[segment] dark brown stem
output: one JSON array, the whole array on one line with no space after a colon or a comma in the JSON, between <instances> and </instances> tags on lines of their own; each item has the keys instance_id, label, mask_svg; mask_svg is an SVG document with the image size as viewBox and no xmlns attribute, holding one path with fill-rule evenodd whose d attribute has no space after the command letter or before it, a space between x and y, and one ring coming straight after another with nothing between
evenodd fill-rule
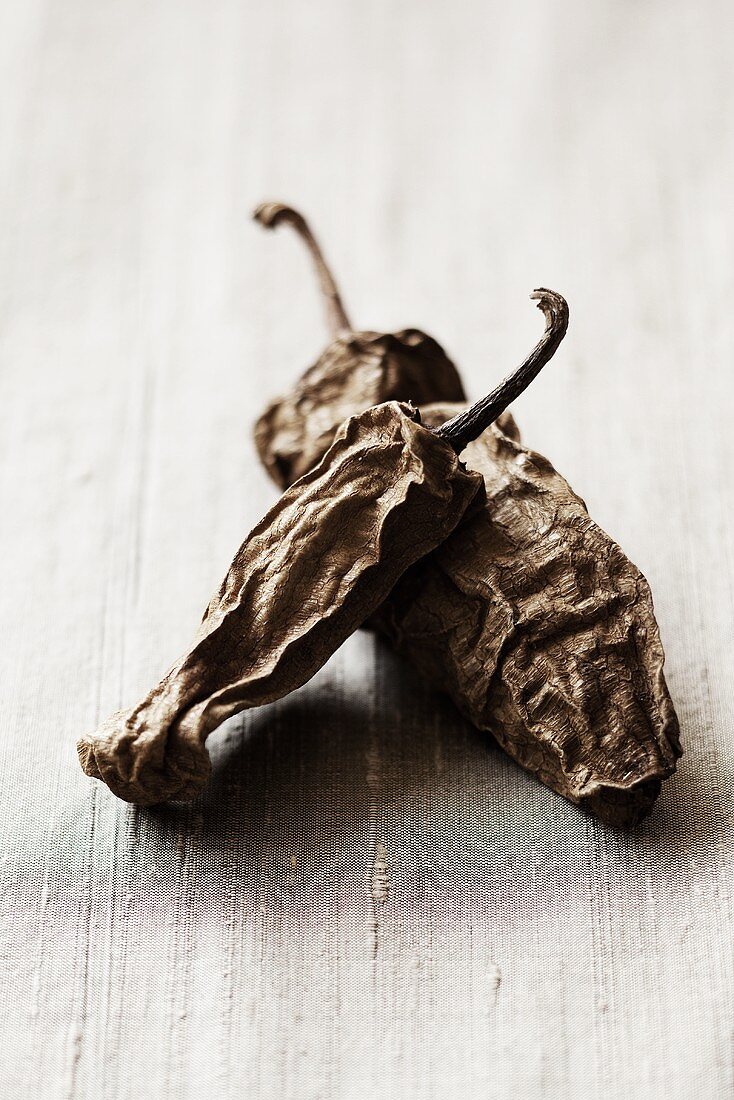
<instances>
[{"instance_id":1,"label":"dark brown stem","mask_svg":"<svg viewBox=\"0 0 734 1100\"><path fill-rule=\"evenodd\" d=\"M561 294L542 288L535 290L531 296L546 316L546 328L543 337L523 363L487 396L433 431L448 442L458 454L484 431L525 389L554 354L564 337L568 326L568 306Z\"/></svg>"},{"instance_id":2,"label":"dark brown stem","mask_svg":"<svg viewBox=\"0 0 734 1100\"><path fill-rule=\"evenodd\" d=\"M327 324L332 335L336 337L345 332L353 331L345 310L335 280L316 240L303 216L291 207L276 202L266 202L257 207L253 214L254 219L267 228L274 228L283 223L289 224L295 230L305 243L313 260L321 292L325 300Z\"/></svg>"}]
</instances>

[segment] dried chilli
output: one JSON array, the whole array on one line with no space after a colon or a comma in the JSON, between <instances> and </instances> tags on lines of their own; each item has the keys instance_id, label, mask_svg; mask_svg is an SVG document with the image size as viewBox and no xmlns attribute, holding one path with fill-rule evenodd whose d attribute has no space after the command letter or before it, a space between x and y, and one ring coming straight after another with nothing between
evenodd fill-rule
<instances>
[{"instance_id":1,"label":"dried chilli","mask_svg":"<svg viewBox=\"0 0 734 1100\"><path fill-rule=\"evenodd\" d=\"M651 811L663 779L671 775L681 754L677 719L663 673L664 655L648 583L615 542L590 518L584 503L545 457L526 448L495 424L465 451L466 464L483 475L487 500L437 550L406 572L372 621L434 685L448 693L465 716L480 729L491 732L507 753L554 791L616 826L634 825ZM422 410L423 422L440 424L457 409L436 404Z\"/></svg>"},{"instance_id":2,"label":"dried chilli","mask_svg":"<svg viewBox=\"0 0 734 1100\"><path fill-rule=\"evenodd\" d=\"M438 343L420 330L408 329L393 333L353 331L332 274L304 217L290 207L273 202L260 205L253 217L267 229L288 223L304 241L311 255L325 305L326 319L332 340L314 365L305 372L291 393L271 403L255 425L255 441L261 460L275 482L283 489L307 471L326 453L341 422L370 406L392 400L409 401L418 406L433 401L457 402L467 400L456 368Z\"/></svg>"}]
</instances>

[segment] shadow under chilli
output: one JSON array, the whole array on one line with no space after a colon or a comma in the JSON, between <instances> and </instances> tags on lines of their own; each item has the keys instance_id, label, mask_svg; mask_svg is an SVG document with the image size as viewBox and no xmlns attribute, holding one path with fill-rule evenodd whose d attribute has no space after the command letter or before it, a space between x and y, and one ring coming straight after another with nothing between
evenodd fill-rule
<instances>
[{"instance_id":1,"label":"shadow under chilli","mask_svg":"<svg viewBox=\"0 0 734 1100\"><path fill-rule=\"evenodd\" d=\"M148 812L162 841L187 846L200 875L224 873L229 887L246 895L296 897L307 904L327 890L363 895L370 877L376 842L385 845L393 883L409 895L439 888L447 906L471 894L485 906L506 890L554 894L560 880L572 889L577 876L592 874L600 862L616 877L623 893L636 890L639 878L668 880L678 861L703 869L722 835L722 819L702 791L685 794L676 778L666 784L650 819L630 832L614 831L546 789L497 748L491 738L466 722L447 698L432 691L377 638L379 659L368 683L352 673L336 686L327 672L282 701L238 716L210 739L213 776L202 798L189 806L167 806Z\"/></svg>"}]
</instances>

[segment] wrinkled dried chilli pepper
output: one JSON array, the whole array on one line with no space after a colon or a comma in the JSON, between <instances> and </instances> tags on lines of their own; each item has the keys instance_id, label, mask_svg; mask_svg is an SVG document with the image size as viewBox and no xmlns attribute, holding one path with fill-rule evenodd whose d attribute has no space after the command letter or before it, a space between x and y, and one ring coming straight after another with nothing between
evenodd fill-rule
<instances>
[{"instance_id":1,"label":"wrinkled dried chilli pepper","mask_svg":"<svg viewBox=\"0 0 734 1100\"><path fill-rule=\"evenodd\" d=\"M677 719L663 674L664 656L647 581L616 544L589 516L584 504L548 460L508 436L495 424L465 451L465 462L484 476L486 499L436 551L406 573L373 620L392 642L435 685L449 693L460 710L480 729L488 730L514 759L554 790L614 825L632 825L650 812L664 778L672 774L681 752ZM420 410L425 423L439 424L457 412L452 406L433 406Z\"/></svg>"},{"instance_id":2,"label":"wrinkled dried chilli pepper","mask_svg":"<svg viewBox=\"0 0 734 1100\"><path fill-rule=\"evenodd\" d=\"M77 748L85 773L103 780L121 798L141 804L195 798L207 780L211 766L204 742L211 731L236 712L275 701L308 681L353 631L375 612L404 571L449 535L483 486L481 475L467 471L457 457L473 433L479 434L532 379L553 354L565 333L565 315L552 292L535 292L547 320L545 335L522 366L490 395L451 422L433 431L422 426L415 408L393 402L378 405L345 422L322 461L284 494L242 544L217 595L211 600L193 647L136 708L114 714L95 735L81 739Z\"/></svg>"},{"instance_id":3,"label":"wrinkled dried chilli pepper","mask_svg":"<svg viewBox=\"0 0 734 1100\"><path fill-rule=\"evenodd\" d=\"M340 424L348 417L387 400L409 401L418 406L433 401L462 401L466 399L456 368L436 341L419 330L410 329L388 334L352 330L332 274L305 219L296 210L278 203L264 203L253 213L256 220L268 229L288 223L305 242L313 260L325 306L327 322L332 340L314 365L305 372L291 394L273 401L255 425L255 441L261 460L278 486L284 489L313 466L328 449Z\"/></svg>"}]
</instances>

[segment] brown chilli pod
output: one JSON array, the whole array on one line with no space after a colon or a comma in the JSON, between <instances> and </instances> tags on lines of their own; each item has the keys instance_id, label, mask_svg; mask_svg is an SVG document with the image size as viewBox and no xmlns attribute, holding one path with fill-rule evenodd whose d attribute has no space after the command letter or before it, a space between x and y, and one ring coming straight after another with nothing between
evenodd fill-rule
<instances>
[{"instance_id":1,"label":"brown chilli pod","mask_svg":"<svg viewBox=\"0 0 734 1100\"><path fill-rule=\"evenodd\" d=\"M241 545L219 590L210 603L192 648L136 707L114 714L95 734L79 741L78 750L84 772L104 781L121 798L144 805L196 797L207 780L211 764L203 743L215 727L237 712L279 699L310 679L345 639L379 608L402 573L446 539L483 488L481 475L467 471L457 457L472 437L482 432L533 378L554 353L565 333L567 315L564 300L547 290L534 293L548 320L544 337L517 371L472 409L434 430L423 427L416 409L394 402L377 405L343 423L322 462L287 490Z\"/></svg>"},{"instance_id":2,"label":"brown chilli pod","mask_svg":"<svg viewBox=\"0 0 734 1100\"><path fill-rule=\"evenodd\" d=\"M616 543L592 521L583 503L549 461L494 424L464 452L468 467L482 473L487 497L437 550L404 574L372 622L436 686L446 691L469 720L492 735L516 761L554 790L614 825L629 826L650 812L664 778L673 773L680 752L678 723L663 673L664 656L648 583ZM436 405L422 409L424 423L440 424L456 413L456 407Z\"/></svg>"},{"instance_id":3,"label":"brown chilli pod","mask_svg":"<svg viewBox=\"0 0 734 1100\"><path fill-rule=\"evenodd\" d=\"M292 393L272 402L255 425L255 441L261 460L276 483L284 489L313 466L328 449L340 424L347 418L375 404L391 400L409 401L418 406L433 401L465 401L465 396L456 368L436 341L416 328L386 334L369 331L354 331L348 319L335 280L304 217L292 208L272 201L258 207L253 217L268 229L287 223L304 241L312 258L325 306L326 319L332 340L317 361L304 373Z\"/></svg>"}]
</instances>

